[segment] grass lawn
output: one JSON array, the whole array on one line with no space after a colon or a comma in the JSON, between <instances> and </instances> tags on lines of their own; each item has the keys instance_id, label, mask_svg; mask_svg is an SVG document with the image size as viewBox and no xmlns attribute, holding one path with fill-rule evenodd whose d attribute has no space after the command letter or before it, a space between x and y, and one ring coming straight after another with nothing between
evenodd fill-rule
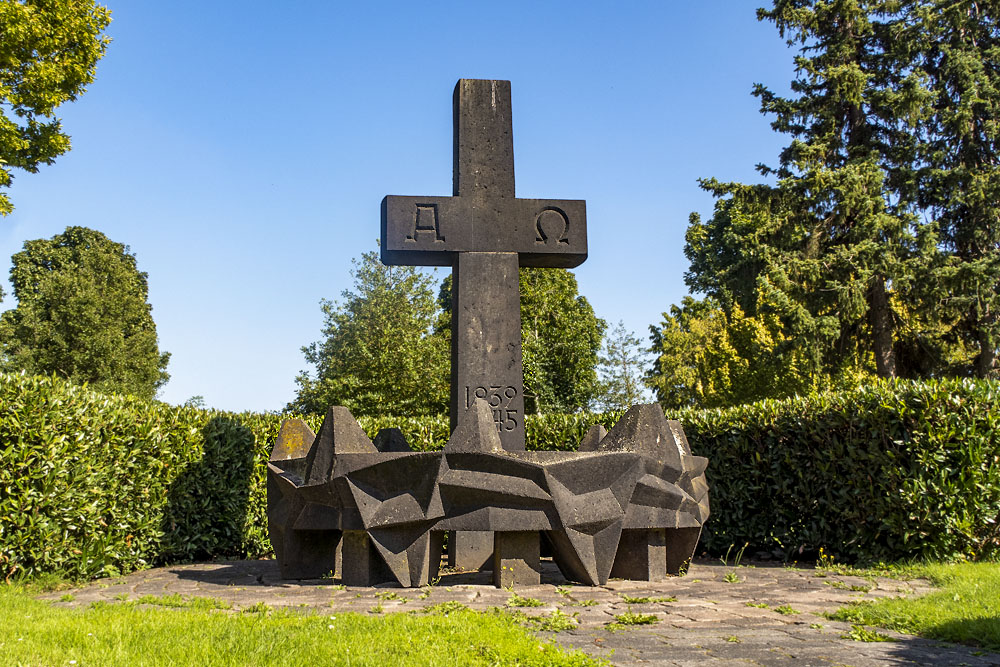
<instances>
[{"instance_id":1,"label":"grass lawn","mask_svg":"<svg viewBox=\"0 0 1000 667\"><path fill-rule=\"evenodd\" d=\"M942 589L918 598L884 599L845 607L832 614L831 618L856 624L880 627L941 640L978 646L993 650L1000 650L1000 563L977 563L931 564L907 568L906 574L927 578L936 586Z\"/></svg>"},{"instance_id":2,"label":"grass lawn","mask_svg":"<svg viewBox=\"0 0 1000 667\"><path fill-rule=\"evenodd\" d=\"M395 614L372 616L353 613L317 615L261 610L254 613L234 613L203 608L163 609L134 604L99 604L83 609L60 607L36 600L23 588L0 585L0 665L202 665L296 665L313 664L354 665L446 665L586 666L600 664L580 653L572 653L538 640L506 613L478 613L464 609L434 614Z\"/></svg>"}]
</instances>

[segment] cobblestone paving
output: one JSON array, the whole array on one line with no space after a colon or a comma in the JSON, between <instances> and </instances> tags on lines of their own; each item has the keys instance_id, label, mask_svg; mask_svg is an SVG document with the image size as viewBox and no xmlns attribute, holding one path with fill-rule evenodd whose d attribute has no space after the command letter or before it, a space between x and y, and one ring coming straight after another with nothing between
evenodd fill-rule
<instances>
[{"instance_id":1,"label":"cobblestone paving","mask_svg":"<svg viewBox=\"0 0 1000 667\"><path fill-rule=\"evenodd\" d=\"M518 608L530 616L548 616L557 610L574 616L579 623L572 631L539 633L559 643L608 660L615 665L711 666L850 666L895 665L1000 666L1000 655L887 632L895 641L866 643L843 638L851 626L828 620L821 614L859 599L921 594L931 590L925 582L878 579L874 583L854 576L821 575L814 570L759 564L734 568L717 562L695 562L687 576L654 583L613 580L603 587L578 586L564 581L551 561L543 564L543 585L516 589L519 596L537 599L542 606ZM435 585L421 589L402 589L397 587L345 588L337 580L281 581L275 561L233 561L166 567L94 583L74 592L72 602L57 602L65 591L44 596L59 604L84 605L100 600L112 602L150 595L202 596L225 600L237 610L263 602L273 608L298 606L306 611L379 613L405 612L452 600L479 610L508 605L512 592L492 587L488 573L445 573ZM628 612L656 616L656 622L648 625L609 626L616 616Z\"/></svg>"}]
</instances>

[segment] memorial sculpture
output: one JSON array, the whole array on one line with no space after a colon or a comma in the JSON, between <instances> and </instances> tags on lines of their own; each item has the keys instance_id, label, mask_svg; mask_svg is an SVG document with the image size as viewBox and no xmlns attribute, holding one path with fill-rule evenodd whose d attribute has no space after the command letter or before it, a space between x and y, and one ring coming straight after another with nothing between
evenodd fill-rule
<instances>
[{"instance_id":1,"label":"memorial sculpture","mask_svg":"<svg viewBox=\"0 0 1000 667\"><path fill-rule=\"evenodd\" d=\"M381 256L383 263L453 267L450 438L441 452L412 452L399 429L382 429L372 442L347 409L331 406L317 435L297 418L284 422L270 457L267 480L269 533L284 579L317 578L335 570L339 549L343 584L370 585L391 580L408 587L425 585L438 575L444 534L451 530L453 553L469 535L481 553L491 553L494 583L499 587L540 583L540 538L548 540L556 564L567 579L590 585L603 585L610 577L653 580L680 573L691 558L708 513L707 458L693 456L680 423L666 419L658 404L630 408L611 430L592 426L575 451L525 452L518 267L575 267L587 258L585 202L515 198L510 86L508 81L459 80L454 93L454 180L452 197L386 196L382 203Z\"/></svg>"}]
</instances>

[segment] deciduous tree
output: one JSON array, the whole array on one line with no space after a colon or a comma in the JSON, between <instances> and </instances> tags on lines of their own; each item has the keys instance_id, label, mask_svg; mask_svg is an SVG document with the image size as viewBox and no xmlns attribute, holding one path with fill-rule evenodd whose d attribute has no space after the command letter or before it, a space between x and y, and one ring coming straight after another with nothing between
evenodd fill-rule
<instances>
[{"instance_id":1,"label":"deciduous tree","mask_svg":"<svg viewBox=\"0 0 1000 667\"><path fill-rule=\"evenodd\" d=\"M75 100L94 79L97 61L103 56L110 39L103 34L111 19L109 10L91 0L0 0L0 188L10 187L13 167L34 173L41 164L49 164L70 148L70 138L64 131L54 112L64 102ZM14 209L7 195L0 191L0 215L7 215Z\"/></svg>"},{"instance_id":2,"label":"deciduous tree","mask_svg":"<svg viewBox=\"0 0 1000 667\"><path fill-rule=\"evenodd\" d=\"M356 415L414 415L446 412L448 403L448 361L447 340L433 332L437 311L432 277L410 266L384 266L374 250L354 261L354 289L342 292L342 302L321 301L324 317L323 339L303 348L306 360L315 367L312 373L303 372L296 378L297 396L288 406L289 410L311 413L323 413L332 405L344 405Z\"/></svg>"},{"instance_id":3,"label":"deciduous tree","mask_svg":"<svg viewBox=\"0 0 1000 667\"><path fill-rule=\"evenodd\" d=\"M527 413L572 412L584 409L598 392L597 364L606 322L596 316L587 299L579 294L576 278L568 269L522 268L519 275L522 352L525 387L525 408ZM438 300L443 312L436 330L450 341L451 280L449 275L442 284Z\"/></svg>"},{"instance_id":4,"label":"deciduous tree","mask_svg":"<svg viewBox=\"0 0 1000 667\"><path fill-rule=\"evenodd\" d=\"M138 270L135 256L127 246L110 240L101 232L83 227L68 227L65 232L50 239L26 241L23 251L14 255L10 278L18 306L0 315L0 345L4 368L35 374L56 374L76 383L87 382L96 389L151 398L170 376L165 371L170 355L159 351L156 328L148 301L147 274Z\"/></svg>"}]
</instances>

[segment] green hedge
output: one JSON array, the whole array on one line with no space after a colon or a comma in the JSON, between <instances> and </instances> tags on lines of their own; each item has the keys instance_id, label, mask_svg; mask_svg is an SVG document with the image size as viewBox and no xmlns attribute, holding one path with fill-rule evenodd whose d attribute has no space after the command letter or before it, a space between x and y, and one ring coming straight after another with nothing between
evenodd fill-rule
<instances>
[{"instance_id":1,"label":"green hedge","mask_svg":"<svg viewBox=\"0 0 1000 667\"><path fill-rule=\"evenodd\" d=\"M727 410L685 411L679 414L696 454L708 456L712 511L702 542L709 551L723 554L731 544L792 554L810 552L822 546L842 559L858 560L991 554L999 540L995 520L1000 512L1000 385L995 382L884 383L856 392L760 403ZM80 578L117 574L154 564L217 557L263 557L270 553L266 527L265 461L283 419L280 415L236 414L177 407L120 396L107 396L51 378L0 374L0 576L53 571ZM571 449L594 422L612 426L620 413L529 416L526 425L528 449ZM395 418L360 418L369 436L386 426L400 427L416 450L441 448L449 435L447 417ZM320 416L308 416L307 422L318 431Z\"/></svg>"},{"instance_id":2,"label":"green hedge","mask_svg":"<svg viewBox=\"0 0 1000 667\"><path fill-rule=\"evenodd\" d=\"M1000 383L993 381L884 382L856 391L758 403L728 409L689 411L679 416L696 453L710 458L708 474L712 515L703 533L702 547L723 554L730 545L773 551L790 558L813 554L821 547L844 561L894 560L908 558L986 557L995 554L1000 540L996 519L1000 518Z\"/></svg>"}]
</instances>

